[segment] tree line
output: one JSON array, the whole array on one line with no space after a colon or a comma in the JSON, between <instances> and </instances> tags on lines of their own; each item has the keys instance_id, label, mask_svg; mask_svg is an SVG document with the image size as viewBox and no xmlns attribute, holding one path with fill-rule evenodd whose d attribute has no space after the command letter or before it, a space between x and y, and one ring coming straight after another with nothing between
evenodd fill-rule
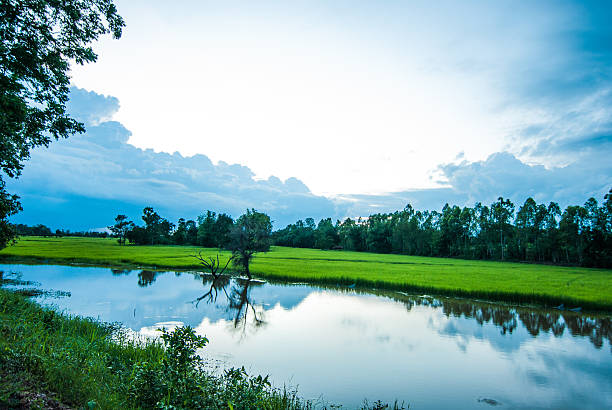
<instances>
[{"instance_id":1,"label":"tree line","mask_svg":"<svg viewBox=\"0 0 612 410\"><path fill-rule=\"evenodd\" d=\"M108 227L113 236L117 237L120 244L130 243L137 245L156 245L160 244L171 245L187 245L207 247L225 248L231 240L230 232L235 223L232 217L224 213L219 214L209 210L197 217L197 221L180 218L176 224L161 216L151 207L145 207L141 218L144 224L140 226L129 220L127 216L120 214L115 219L115 224ZM253 210L247 213L257 212Z\"/></svg>"},{"instance_id":2,"label":"tree line","mask_svg":"<svg viewBox=\"0 0 612 410\"><path fill-rule=\"evenodd\" d=\"M210 210L198 217L197 222L180 218L177 225L162 217L151 207L145 207L141 218L145 226L138 226L125 215L119 214L115 219L115 224L108 227L114 236L118 238L119 244L126 244L126 240L135 245L155 245L159 244L194 245L205 247L213 247L230 250L232 254L230 261L244 272L250 280L251 276L249 265L256 252L266 252L270 249L271 241L272 224L269 216L254 209L249 209L235 221L229 215L222 213L218 215ZM205 267L213 269L213 275L219 266L218 256L215 264L213 259L207 260L200 256L194 255Z\"/></svg>"},{"instance_id":3,"label":"tree line","mask_svg":"<svg viewBox=\"0 0 612 410\"><path fill-rule=\"evenodd\" d=\"M577 265L595 267L612 267L612 189L601 205L592 197L582 206L576 205L568 206L563 212L557 203L539 204L532 198L528 198L518 209L512 201L502 197L488 206L477 202L473 208L446 204L441 212L415 210L409 203L403 210L390 213L377 213L365 218L347 219L333 223L331 218L322 219L316 226L313 219L300 220L272 234L274 244L293 247L327 249L341 249L355 251L441 257L454 257L472 259L505 260Z\"/></svg>"},{"instance_id":4,"label":"tree line","mask_svg":"<svg viewBox=\"0 0 612 410\"><path fill-rule=\"evenodd\" d=\"M56 229L54 232L48 227L42 224L38 224L33 226L29 226L25 224L15 224L13 227L17 236L36 236L51 237L49 236L60 237L68 236L77 237L84 237L105 238L109 237L109 233L104 231L103 232L89 231L74 231L60 229Z\"/></svg>"}]
</instances>

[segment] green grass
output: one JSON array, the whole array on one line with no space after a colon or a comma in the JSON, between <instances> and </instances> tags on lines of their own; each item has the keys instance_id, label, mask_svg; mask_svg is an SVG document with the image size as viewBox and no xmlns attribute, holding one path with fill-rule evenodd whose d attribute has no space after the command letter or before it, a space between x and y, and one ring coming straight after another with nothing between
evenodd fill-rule
<instances>
[{"instance_id":1,"label":"green grass","mask_svg":"<svg viewBox=\"0 0 612 410\"><path fill-rule=\"evenodd\" d=\"M553 306L563 303L569 306L580 306L586 309L612 310L612 270L517 263L480 261L366 253L273 247L270 252L257 255L251 266L252 273L263 278L304 282L366 286L407 291L417 291L500 300L519 303L535 303ZM118 266L122 265L179 269L200 269L196 259L190 256L200 251L205 255L215 255L218 249L172 246L119 246L114 239L78 238L50 238L24 237L17 244L0 251L0 261L27 261L73 263L77 262L97 265ZM222 252L226 258L230 253Z\"/></svg>"},{"instance_id":2,"label":"green grass","mask_svg":"<svg viewBox=\"0 0 612 410\"><path fill-rule=\"evenodd\" d=\"M85 318L64 315L40 306L17 293L0 288L0 409L57 408L61 405L76 408L90 408L113 409L162 408L252 409L310 409L313 405L298 398L295 392L271 387L265 378L248 376L243 370L234 369L222 376L211 375L200 366L195 350L187 352L184 341L197 338L190 328L177 329L179 336L165 347L158 341L135 341L125 336L120 327ZM186 358L186 365L178 363Z\"/></svg>"},{"instance_id":3,"label":"green grass","mask_svg":"<svg viewBox=\"0 0 612 410\"><path fill-rule=\"evenodd\" d=\"M19 294L0 289L0 362L2 370L2 388L0 392L0 408L11 408L16 394L46 391L53 392L60 402L70 405L84 406L93 399L101 408L118 408L125 404L118 387L122 383L120 372L140 361L159 360L164 351L158 344L140 345L122 340L111 342L110 335L115 331L114 327L83 318L63 316L51 310L42 308ZM15 379L23 381L18 383Z\"/></svg>"}]
</instances>

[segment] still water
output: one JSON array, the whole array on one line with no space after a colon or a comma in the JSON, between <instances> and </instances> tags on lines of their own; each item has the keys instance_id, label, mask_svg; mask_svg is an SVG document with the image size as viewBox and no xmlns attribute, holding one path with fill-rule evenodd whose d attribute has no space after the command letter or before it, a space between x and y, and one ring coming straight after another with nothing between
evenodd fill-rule
<instances>
[{"instance_id":1,"label":"still water","mask_svg":"<svg viewBox=\"0 0 612 410\"><path fill-rule=\"evenodd\" d=\"M338 288L327 288L300 284L249 282L239 279L222 278L215 281L210 277L187 273L115 270L104 268L39 265L0 265L0 271L22 273L22 279L36 281L42 288L69 291L70 297L42 300L70 313L116 322L144 335L153 335L160 326L190 325L211 341L202 354L210 363L222 367L243 366L253 374L270 374L275 386L297 386L301 396L322 402L342 404L347 408L357 407L364 400L403 401L413 409L486 409L492 407L503 409L612 409L612 321L610 316L551 310L537 310L468 300Z\"/></svg>"}]
</instances>

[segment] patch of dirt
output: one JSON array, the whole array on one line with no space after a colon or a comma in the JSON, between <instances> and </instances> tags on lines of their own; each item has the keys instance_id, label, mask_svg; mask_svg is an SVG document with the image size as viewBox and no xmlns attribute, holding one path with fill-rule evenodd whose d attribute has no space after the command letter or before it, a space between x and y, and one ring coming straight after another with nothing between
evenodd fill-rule
<instances>
[{"instance_id":1,"label":"patch of dirt","mask_svg":"<svg viewBox=\"0 0 612 410\"><path fill-rule=\"evenodd\" d=\"M40 409L63 410L70 410L74 408L65 405L60 402L52 395L41 392L24 390L15 392L5 401L4 399L0 405L0 409Z\"/></svg>"}]
</instances>

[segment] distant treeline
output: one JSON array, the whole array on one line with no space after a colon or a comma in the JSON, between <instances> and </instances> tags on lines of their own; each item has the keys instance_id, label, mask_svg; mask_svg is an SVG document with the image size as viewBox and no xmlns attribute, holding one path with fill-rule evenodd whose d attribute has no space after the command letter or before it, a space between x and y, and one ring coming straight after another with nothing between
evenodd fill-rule
<instances>
[{"instance_id":1,"label":"distant treeline","mask_svg":"<svg viewBox=\"0 0 612 410\"><path fill-rule=\"evenodd\" d=\"M53 233L50 228L42 224L39 224L34 226L30 226L23 224L15 224L15 228L17 235L24 236L53 236L60 237L64 236L83 237L99 237L104 238L109 237L108 232L98 232L86 231L72 232L69 230L64 230L58 229Z\"/></svg>"},{"instance_id":2,"label":"distant treeline","mask_svg":"<svg viewBox=\"0 0 612 410\"><path fill-rule=\"evenodd\" d=\"M272 233L271 240L276 245L305 248L340 249L363 252L392 253L423 256L556 263L596 267L612 267L612 191L604 197L604 203L600 206L594 198L589 198L583 206L568 206L563 212L557 203L541 204L529 197L515 213L516 206L508 199L500 198L489 206L477 203L473 208L445 205L442 211L419 211L408 205L401 211L374 214L367 217L333 222L331 218L323 219L316 223L313 218L298 221ZM136 244L173 244L223 248L229 240L229 233L234 223L230 215L208 211L194 220L179 219L176 225L163 218L150 207L143 210L144 227L136 226L123 215L118 216L117 224L111 228L118 237Z\"/></svg>"},{"instance_id":3,"label":"distant treeline","mask_svg":"<svg viewBox=\"0 0 612 410\"><path fill-rule=\"evenodd\" d=\"M508 199L500 198L489 206L477 202L473 208L445 205L441 212L433 211L418 211L408 204L401 212L373 214L368 217L332 222L331 218L323 219L316 226L312 218L297 222L273 233L273 240L276 245L309 248L332 249L425 256L572 264L593 267L612 267L612 189L604 198L604 202L600 207L594 198L589 198L583 206L568 206L563 212L557 203L539 204L529 197L515 214L515 205Z\"/></svg>"},{"instance_id":4,"label":"distant treeline","mask_svg":"<svg viewBox=\"0 0 612 410\"><path fill-rule=\"evenodd\" d=\"M333 222L331 218L322 219L316 224L313 218L298 221L272 233L270 239L274 245L305 248L340 249L363 252L390 253L423 256L494 260L506 260L576 265L594 267L612 267L612 189L600 206L595 198L588 199L583 206L573 205L562 211L557 203L541 204L529 197L519 209L508 199L500 198L488 206L477 202L473 208L445 205L441 212L415 210L410 204L400 211L374 214L367 217ZM210 210L193 220L179 219L177 225L161 217L151 206L143 209L143 226L137 226L124 215L118 215L110 230L121 243L129 242L138 245L173 244L225 248L230 239L230 233L235 223L231 216L223 213L218 214ZM32 228L17 224L19 235L105 236L105 233L58 231L54 234L42 224Z\"/></svg>"},{"instance_id":5,"label":"distant treeline","mask_svg":"<svg viewBox=\"0 0 612 410\"><path fill-rule=\"evenodd\" d=\"M177 225L162 217L151 207L146 207L143 211L142 219L145 226L139 226L128 220L126 215L118 215L115 219L115 225L108 227L114 236L119 238L120 244L126 240L133 244L140 245L172 244L177 245L195 245L205 247L214 247L223 248L230 242L230 231L234 224L234 220L229 215L222 213L218 215L210 210L198 217L197 221L180 218Z\"/></svg>"}]
</instances>

